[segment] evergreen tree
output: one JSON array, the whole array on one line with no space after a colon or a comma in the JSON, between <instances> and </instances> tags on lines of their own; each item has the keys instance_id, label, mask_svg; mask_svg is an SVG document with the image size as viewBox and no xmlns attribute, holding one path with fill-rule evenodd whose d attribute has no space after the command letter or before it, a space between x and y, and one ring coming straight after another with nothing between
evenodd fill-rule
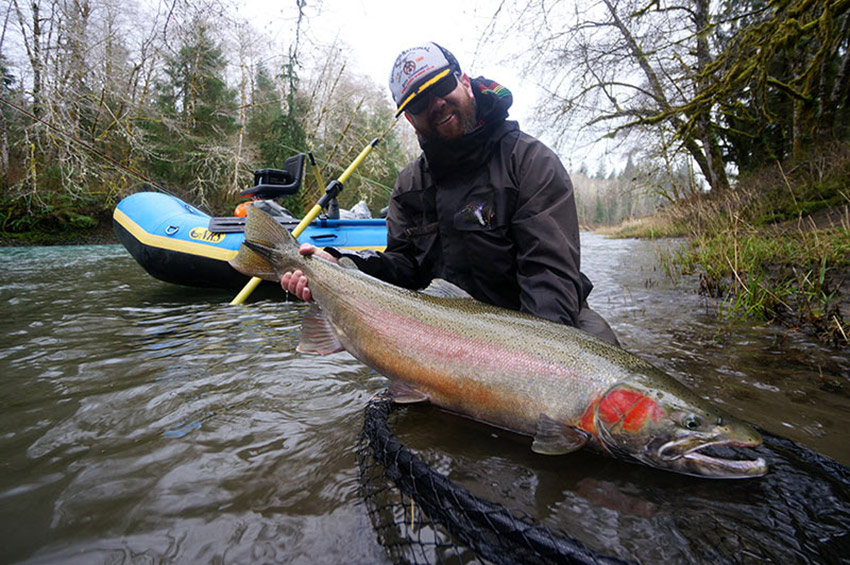
<instances>
[{"instance_id":1,"label":"evergreen tree","mask_svg":"<svg viewBox=\"0 0 850 565\"><path fill-rule=\"evenodd\" d=\"M601 195L597 194L596 201L596 211L595 215L594 220L597 224L605 224L607 219L606 216L606 212L604 204Z\"/></svg>"},{"instance_id":2,"label":"evergreen tree","mask_svg":"<svg viewBox=\"0 0 850 565\"><path fill-rule=\"evenodd\" d=\"M281 167L287 158L307 150L305 132L297 118L299 105L303 104L296 93L288 93L286 100L282 99L274 82L262 65L257 71L248 126L248 138L258 147L260 160L258 167ZM297 81L289 80L288 85L297 85ZM295 72L287 68L287 74Z\"/></svg>"},{"instance_id":3,"label":"evergreen tree","mask_svg":"<svg viewBox=\"0 0 850 565\"><path fill-rule=\"evenodd\" d=\"M190 191L200 200L199 205L222 205L228 198L228 173L232 165L233 152L229 144L238 127L236 120L238 104L236 91L228 87L224 78L226 62L209 26L202 20L196 20L188 28L190 32L175 55L165 60L164 77L156 84L158 93L156 110L159 114L149 123L155 148L152 166L156 176L164 182L184 191Z\"/></svg>"}]
</instances>

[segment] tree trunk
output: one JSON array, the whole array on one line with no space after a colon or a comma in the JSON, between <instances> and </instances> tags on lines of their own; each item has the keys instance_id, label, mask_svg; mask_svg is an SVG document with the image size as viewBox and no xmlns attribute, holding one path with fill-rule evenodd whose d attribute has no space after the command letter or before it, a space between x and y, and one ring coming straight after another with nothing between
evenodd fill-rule
<instances>
[{"instance_id":1,"label":"tree trunk","mask_svg":"<svg viewBox=\"0 0 850 565\"><path fill-rule=\"evenodd\" d=\"M649 85L649 90L658 106L660 113L670 113L669 121L674 126L686 149L696 161L712 190L722 191L728 189L729 184L721 154L713 135L713 127L710 120L710 115L705 115L704 137L697 142L698 138L693 135L682 120L671 113L672 108L659 79L648 58L641 48L628 28L620 18L611 0L603 0L611 16L615 26L619 31L626 43L630 52L638 63L646 78ZM707 0L697 0L698 4L705 2L706 14L708 9ZM708 47L705 41L706 56L708 56ZM697 29L698 35L702 33L703 29Z\"/></svg>"},{"instance_id":2,"label":"tree trunk","mask_svg":"<svg viewBox=\"0 0 850 565\"><path fill-rule=\"evenodd\" d=\"M702 150L706 159L704 174L707 170L707 180L712 189L716 191L726 191L729 187L728 178L726 174L724 162L714 129L714 124L711 118L712 106L701 110L701 115L697 119L697 131L702 144ZM712 60L707 36L710 23L710 0L695 0L693 20L695 25L697 46L696 53L697 57L696 84L697 90L694 94L695 100L710 86L711 80L706 71Z\"/></svg>"}]
</instances>

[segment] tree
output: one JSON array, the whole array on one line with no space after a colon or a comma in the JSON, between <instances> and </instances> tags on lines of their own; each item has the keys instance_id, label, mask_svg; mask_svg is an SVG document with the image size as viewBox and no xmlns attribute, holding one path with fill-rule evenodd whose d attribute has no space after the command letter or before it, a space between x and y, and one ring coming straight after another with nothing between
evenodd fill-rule
<instances>
[{"instance_id":1,"label":"tree","mask_svg":"<svg viewBox=\"0 0 850 565\"><path fill-rule=\"evenodd\" d=\"M176 53L165 59L162 79L156 80L157 100L149 125L154 145L153 168L158 178L190 194L199 205L216 209L227 205L233 196L232 161L235 154L232 143L238 127L236 120L238 106L235 91L227 86L224 75L226 64L221 48L212 35L212 28L203 16L197 15L190 20Z\"/></svg>"},{"instance_id":2,"label":"tree","mask_svg":"<svg viewBox=\"0 0 850 565\"><path fill-rule=\"evenodd\" d=\"M706 107L717 107L725 127L724 135L728 145L728 158L738 164L741 170L751 170L775 159L800 158L814 145L831 140L847 140L850 134L850 3L846 0L779 0L767 3L762 0L750 0L746 2L727 4L721 20L728 23L717 32L725 41L723 50L714 61L703 70L703 76L711 79L702 96L685 106L687 112L704 112Z\"/></svg>"},{"instance_id":3,"label":"tree","mask_svg":"<svg viewBox=\"0 0 850 565\"><path fill-rule=\"evenodd\" d=\"M10 162L9 133L9 129L12 122L11 109L4 104L0 109L0 187L2 190L1 194L5 194L9 184L9 166ZM5 57L0 54L0 96L7 101L14 96L13 86L15 82L15 78L10 72L7 65ZM0 46L0 53L2 52L2 46Z\"/></svg>"},{"instance_id":4,"label":"tree","mask_svg":"<svg viewBox=\"0 0 850 565\"><path fill-rule=\"evenodd\" d=\"M117 65L101 65L106 54L126 53L123 43L128 34L117 33L114 26L118 13L112 0L81 0L20 3L14 0L12 6L17 26L16 47L26 54L29 67L20 69L20 106L29 115L12 140L16 163L9 166L6 218L17 217L16 224L23 228L41 225L56 227L94 225L93 217L109 205L109 198L114 168L103 163L113 149L119 154L124 153L134 129L119 101L125 100L124 91L112 81L122 74ZM101 156L80 147L87 143L102 146Z\"/></svg>"},{"instance_id":5,"label":"tree","mask_svg":"<svg viewBox=\"0 0 850 565\"><path fill-rule=\"evenodd\" d=\"M609 0L569 2L556 0L523 3L508 25L526 32L533 45L527 62L530 75L538 72L547 91L538 116L564 140L577 130L622 141L640 136L636 145L669 163L664 167L671 172L680 170L685 158L692 161L713 192L729 189L729 170L750 170L776 159L799 158L815 144L830 139L847 140L850 126L850 24L848 18L850 0L748 0L713 3L708 0ZM690 189L670 196L678 198L694 191Z\"/></svg>"},{"instance_id":6,"label":"tree","mask_svg":"<svg viewBox=\"0 0 850 565\"><path fill-rule=\"evenodd\" d=\"M728 177L720 153L710 109L697 120L680 109L683 103L699 96L706 84L698 80L699 69L711 61L708 44L704 38L711 26L707 0L684 0L680 3L634 0L603 0L599 3L544 0L536 4L526 3L520 21L525 18L533 46L528 67L531 73L546 73L547 97L540 107L542 120L554 126L559 139L569 138L577 127L590 134L625 140L630 136L639 136L642 147L654 143L668 153L694 159L714 190L728 189ZM541 11L547 14L540 22Z\"/></svg>"},{"instance_id":7,"label":"tree","mask_svg":"<svg viewBox=\"0 0 850 565\"><path fill-rule=\"evenodd\" d=\"M249 139L259 148L259 167L280 167L288 157L307 150L306 135L297 115L304 113L304 100L296 93L282 97L279 92L286 86L277 84L269 75L267 70L262 66L258 69L255 79L255 86L252 92L251 109L249 113L248 132ZM286 68L284 72L294 72Z\"/></svg>"}]
</instances>

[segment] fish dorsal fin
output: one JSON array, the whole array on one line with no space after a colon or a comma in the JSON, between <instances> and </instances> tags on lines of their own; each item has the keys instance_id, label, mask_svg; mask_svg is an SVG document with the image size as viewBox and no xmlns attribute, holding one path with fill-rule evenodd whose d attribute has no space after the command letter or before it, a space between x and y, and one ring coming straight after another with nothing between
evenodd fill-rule
<instances>
[{"instance_id":1,"label":"fish dorsal fin","mask_svg":"<svg viewBox=\"0 0 850 565\"><path fill-rule=\"evenodd\" d=\"M559 455L573 452L581 448L588 442L589 434L581 430L556 421L542 413L539 418L532 448L534 452L547 455Z\"/></svg>"},{"instance_id":2,"label":"fish dorsal fin","mask_svg":"<svg viewBox=\"0 0 850 565\"><path fill-rule=\"evenodd\" d=\"M425 394L404 383L397 381L393 381L388 388L390 394L392 398L393 402L400 404L409 404L429 401L429 397Z\"/></svg>"},{"instance_id":3,"label":"fish dorsal fin","mask_svg":"<svg viewBox=\"0 0 850 565\"><path fill-rule=\"evenodd\" d=\"M324 355L345 350L338 338L336 333L330 322L318 305L313 303L304 316L302 322L300 342L296 349L298 352L319 354Z\"/></svg>"},{"instance_id":4,"label":"fish dorsal fin","mask_svg":"<svg viewBox=\"0 0 850 565\"><path fill-rule=\"evenodd\" d=\"M429 286L421 292L434 297L464 299L472 299L472 297L464 290L452 283L443 279L434 279Z\"/></svg>"},{"instance_id":5,"label":"fish dorsal fin","mask_svg":"<svg viewBox=\"0 0 850 565\"><path fill-rule=\"evenodd\" d=\"M342 257L338 260L338 264L345 269L354 270L359 270L355 262L351 258L347 257Z\"/></svg>"}]
</instances>

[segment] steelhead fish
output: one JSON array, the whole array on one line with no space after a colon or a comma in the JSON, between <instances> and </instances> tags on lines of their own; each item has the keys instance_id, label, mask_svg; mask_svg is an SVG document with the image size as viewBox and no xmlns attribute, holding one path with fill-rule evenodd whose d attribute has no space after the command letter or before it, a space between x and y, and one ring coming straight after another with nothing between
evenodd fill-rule
<instances>
[{"instance_id":1,"label":"steelhead fish","mask_svg":"<svg viewBox=\"0 0 850 565\"><path fill-rule=\"evenodd\" d=\"M685 474L713 478L742 478L762 476L767 472L766 461L725 459L705 452L711 446L758 446L762 437L748 425L704 401L685 386L638 357L578 329L514 311L491 306L454 292L445 292L451 285L440 283L444 297L395 287L358 271L347 259L337 264L299 253L297 241L268 214L250 207L243 246L231 264L240 272L277 282L285 272L300 269L307 276L315 304L304 317L298 351L324 354L345 350L392 381L389 388L396 403L428 401L448 411L533 437L532 450L544 454L565 454L586 446L611 456Z\"/></svg>"}]
</instances>

